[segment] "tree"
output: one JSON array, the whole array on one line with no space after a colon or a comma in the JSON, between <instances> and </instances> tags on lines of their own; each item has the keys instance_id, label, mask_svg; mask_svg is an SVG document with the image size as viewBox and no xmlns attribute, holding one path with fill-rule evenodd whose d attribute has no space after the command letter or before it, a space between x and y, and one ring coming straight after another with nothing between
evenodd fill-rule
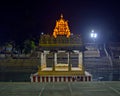
<instances>
[{"instance_id":1,"label":"tree","mask_svg":"<svg viewBox=\"0 0 120 96\"><path fill-rule=\"evenodd\" d=\"M27 54L32 52L36 47L35 42L32 40L25 40L24 43L24 53Z\"/></svg>"}]
</instances>

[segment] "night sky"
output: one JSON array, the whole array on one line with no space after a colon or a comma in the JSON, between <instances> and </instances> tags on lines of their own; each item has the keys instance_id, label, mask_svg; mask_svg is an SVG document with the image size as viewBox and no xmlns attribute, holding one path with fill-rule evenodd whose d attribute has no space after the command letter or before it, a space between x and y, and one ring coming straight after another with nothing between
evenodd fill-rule
<instances>
[{"instance_id":1,"label":"night sky","mask_svg":"<svg viewBox=\"0 0 120 96\"><path fill-rule=\"evenodd\" d=\"M120 3L116 0L41 0L37 1L33 0L23 0L25 1L19 0L13 1L9 0L9 1L0 2L0 43L12 40L16 42L21 42L25 40L26 39L38 39L41 33L42 32L52 34L56 22L60 17L61 13L63 14L65 19L69 21L68 22L70 29L73 34L80 34L86 38L88 38L90 32L93 28L98 34L98 40L116 41L120 41Z\"/></svg>"}]
</instances>

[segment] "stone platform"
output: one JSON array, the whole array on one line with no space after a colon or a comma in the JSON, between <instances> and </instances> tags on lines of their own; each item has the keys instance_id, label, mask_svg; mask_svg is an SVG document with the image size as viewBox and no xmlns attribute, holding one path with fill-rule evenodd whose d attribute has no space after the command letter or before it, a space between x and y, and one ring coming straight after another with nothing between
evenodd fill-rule
<instances>
[{"instance_id":1,"label":"stone platform","mask_svg":"<svg viewBox=\"0 0 120 96\"><path fill-rule=\"evenodd\" d=\"M86 81L84 82L92 81L92 75L87 72L86 71L84 75L72 75L71 72L73 71L71 71L69 76L69 74L67 75L62 74L64 75L39 75L38 73L32 74L31 74L30 78L32 83L33 82L79 82L83 81L81 82ZM74 71L73 72L74 74ZM76 74L76 71L75 72Z\"/></svg>"}]
</instances>

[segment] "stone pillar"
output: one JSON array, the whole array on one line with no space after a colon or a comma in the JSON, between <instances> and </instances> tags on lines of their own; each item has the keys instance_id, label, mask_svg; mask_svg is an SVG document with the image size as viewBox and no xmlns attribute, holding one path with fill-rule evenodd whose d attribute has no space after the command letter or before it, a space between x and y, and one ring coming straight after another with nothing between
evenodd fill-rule
<instances>
[{"instance_id":1,"label":"stone pillar","mask_svg":"<svg viewBox=\"0 0 120 96\"><path fill-rule=\"evenodd\" d=\"M83 54L84 53L80 52L78 54L78 60L79 58L78 63L78 67L81 68L83 73L84 73L84 69L83 65L84 67L83 62Z\"/></svg>"},{"instance_id":2,"label":"stone pillar","mask_svg":"<svg viewBox=\"0 0 120 96\"><path fill-rule=\"evenodd\" d=\"M43 63L43 58L44 60L43 55L43 51L41 54L41 66Z\"/></svg>"},{"instance_id":3,"label":"stone pillar","mask_svg":"<svg viewBox=\"0 0 120 96\"><path fill-rule=\"evenodd\" d=\"M55 51L54 56L54 63L56 66L57 62L57 53Z\"/></svg>"},{"instance_id":4,"label":"stone pillar","mask_svg":"<svg viewBox=\"0 0 120 96\"><path fill-rule=\"evenodd\" d=\"M83 62L81 61L83 61L82 56L82 52L79 52L78 55L78 64L81 65L82 65Z\"/></svg>"},{"instance_id":5,"label":"stone pillar","mask_svg":"<svg viewBox=\"0 0 120 96\"><path fill-rule=\"evenodd\" d=\"M71 71L70 59L70 52L68 52L68 71Z\"/></svg>"},{"instance_id":6,"label":"stone pillar","mask_svg":"<svg viewBox=\"0 0 120 96\"><path fill-rule=\"evenodd\" d=\"M42 67L44 58L43 54L44 54L42 51L41 56L41 63L39 67L39 70L42 70Z\"/></svg>"},{"instance_id":7,"label":"stone pillar","mask_svg":"<svg viewBox=\"0 0 120 96\"><path fill-rule=\"evenodd\" d=\"M47 65L46 64L46 54L44 52L43 57L43 64Z\"/></svg>"},{"instance_id":8,"label":"stone pillar","mask_svg":"<svg viewBox=\"0 0 120 96\"><path fill-rule=\"evenodd\" d=\"M55 71L55 66L57 63L57 53L55 51L53 54L54 63L53 61L53 71Z\"/></svg>"}]
</instances>

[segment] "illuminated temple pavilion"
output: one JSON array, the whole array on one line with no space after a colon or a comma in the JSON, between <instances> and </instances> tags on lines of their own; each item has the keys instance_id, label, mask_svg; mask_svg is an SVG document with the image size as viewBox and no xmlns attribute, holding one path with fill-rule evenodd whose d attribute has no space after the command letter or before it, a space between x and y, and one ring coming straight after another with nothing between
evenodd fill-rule
<instances>
[{"instance_id":1,"label":"illuminated temple pavilion","mask_svg":"<svg viewBox=\"0 0 120 96\"><path fill-rule=\"evenodd\" d=\"M68 24L68 20L67 22L63 17L63 15L62 14L60 19L56 21L56 23L55 27L53 31L53 35L46 34L42 34L40 38L39 45L39 49L38 53L40 58L40 64L38 70L39 71L34 74L31 74L30 79L31 77L31 82L68 82L91 81L92 79L92 75L85 71L83 61L83 51L85 51L84 45L83 44L82 39L80 35L75 35L71 34Z\"/></svg>"}]
</instances>

